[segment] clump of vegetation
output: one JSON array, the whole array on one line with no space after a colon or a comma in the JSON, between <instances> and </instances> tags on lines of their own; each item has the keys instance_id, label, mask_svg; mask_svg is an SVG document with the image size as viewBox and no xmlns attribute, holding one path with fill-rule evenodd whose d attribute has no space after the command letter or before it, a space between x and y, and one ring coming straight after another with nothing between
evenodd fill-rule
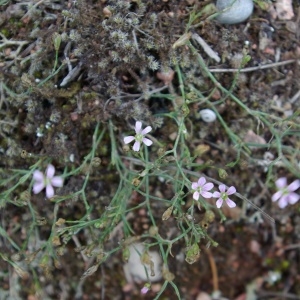
<instances>
[{"instance_id":1,"label":"clump of vegetation","mask_svg":"<svg viewBox=\"0 0 300 300\"><path fill-rule=\"evenodd\" d=\"M214 8L206 2L180 1L93 1L83 0L65 4L40 1L36 4L0 3L5 11L0 20L4 26L1 30L0 147L0 202L1 214L0 235L1 279L5 284L0 291L1 295L14 295L16 300L35 295L40 299L57 298L60 292L66 292L65 299L82 299L88 290L91 298L99 299L99 286L104 299L113 299L127 291L120 258L126 264L135 248L146 273L136 276L129 270L132 278L147 278L146 283L128 279L132 299L146 293L152 298L181 296L199 285L196 281L184 282L187 274L208 282L212 271L211 293L226 290L219 281L213 256L223 257L229 244L238 254L231 237L238 242L241 232L248 240L247 226L264 226L273 241L277 240L274 220L281 220L282 209L299 211L300 162L299 141L299 113L293 97L300 85L289 76L289 95L278 86L288 72L297 74L293 57L281 64L267 62L263 67L257 65L258 55L245 39L258 35L259 27L254 23L251 28L253 35L236 27L225 29L213 22ZM271 270L285 271L273 257L266 259ZM239 292L241 282L230 279L235 287L226 297L234 298ZM280 229L287 242L292 244L296 236L290 237L287 230ZM265 271L262 267L250 278L241 276L246 283ZM289 98L289 114L281 106L284 97ZM228 262L218 272L228 275ZM163 280L158 289L153 285L154 278ZM155 261L151 254L158 252L162 258ZM212 118L203 118L203 112L213 114ZM201 264L201 274L196 264L199 260ZM200 260L205 255L209 258L208 262ZM258 231L251 234L260 239Z\"/></svg>"}]
</instances>

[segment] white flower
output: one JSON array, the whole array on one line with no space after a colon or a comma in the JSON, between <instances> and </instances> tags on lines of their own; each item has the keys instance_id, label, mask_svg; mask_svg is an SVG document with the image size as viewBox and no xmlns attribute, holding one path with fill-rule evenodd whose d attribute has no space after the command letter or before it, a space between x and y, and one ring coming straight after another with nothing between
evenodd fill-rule
<instances>
[{"instance_id":1,"label":"white flower","mask_svg":"<svg viewBox=\"0 0 300 300\"><path fill-rule=\"evenodd\" d=\"M55 172L55 168L53 165L49 164L46 170L46 174L44 175L41 171L37 170L35 170L33 174L33 178L35 182L33 186L33 190L34 194L37 194L41 192L45 187L46 189L46 197L51 199L54 195L54 188L52 187L62 187L63 185L63 179L59 176L54 176Z\"/></svg>"},{"instance_id":2,"label":"white flower","mask_svg":"<svg viewBox=\"0 0 300 300\"><path fill-rule=\"evenodd\" d=\"M236 192L236 188L233 186L229 187L226 192L226 186L222 184L223 185L219 185L219 188L220 192L215 191L213 194L213 197L219 199L216 201L216 205L219 209L222 206L223 202L224 200L230 208L232 208L236 206L235 202L232 201L228 196L233 194Z\"/></svg>"},{"instance_id":3,"label":"white flower","mask_svg":"<svg viewBox=\"0 0 300 300\"><path fill-rule=\"evenodd\" d=\"M133 150L137 152L141 149L140 148L142 142L147 146L149 146L153 144L153 143L150 139L143 137L152 130L152 126L148 126L144 129L142 129L142 123L143 122L137 121L135 125L135 129L136 135L134 136L130 136L124 137L124 143L127 144L135 140L135 142L133 146Z\"/></svg>"},{"instance_id":4,"label":"white flower","mask_svg":"<svg viewBox=\"0 0 300 300\"><path fill-rule=\"evenodd\" d=\"M278 204L280 208L284 208L285 207L289 204L295 204L300 199L300 195L294 192L295 191L300 187L300 180L296 180L294 181L289 185L287 185L287 179L286 177L282 177L275 181L278 190L272 197L272 201L274 202L279 200Z\"/></svg>"},{"instance_id":5,"label":"white flower","mask_svg":"<svg viewBox=\"0 0 300 300\"><path fill-rule=\"evenodd\" d=\"M206 179L203 177L202 177L196 182L192 182L192 186L191 186L194 191L193 195L193 199L197 201L199 200L199 197L200 195L205 198L211 198L213 194L210 192L209 191L215 186L211 183L206 183Z\"/></svg>"}]
</instances>

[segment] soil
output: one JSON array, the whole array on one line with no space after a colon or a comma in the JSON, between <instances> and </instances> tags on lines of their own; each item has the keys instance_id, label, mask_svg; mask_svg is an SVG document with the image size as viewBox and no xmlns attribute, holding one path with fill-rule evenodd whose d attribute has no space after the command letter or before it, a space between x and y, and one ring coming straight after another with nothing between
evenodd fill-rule
<instances>
[{"instance_id":1,"label":"soil","mask_svg":"<svg viewBox=\"0 0 300 300\"><path fill-rule=\"evenodd\" d=\"M300 177L300 108L300 67L300 4L296 0L284 15L276 13L276 5L270 1L256 1L253 13L247 21L234 25L219 24L211 18L213 1L188 0L184 1L95 1L89 0L22 2L9 0L0 2L0 185L1 189L0 212L0 299L83 299L154 299L163 285L164 280L153 283L146 294L140 293L145 282L128 282L123 269L122 248L127 237L122 230L125 218L139 241L154 242L147 233L153 224L144 206L109 222L116 210L111 202L123 177L111 162L113 147L111 141L113 127L117 149L129 169L131 161L124 158L123 132L132 132L137 119L154 128L153 138L168 150L172 149L177 133L177 124L161 115L174 112L183 102L176 63L184 76L188 111L185 124L190 134L185 142L196 163L205 166L204 175L221 181L218 170L224 170L226 184L235 186L242 195L272 218L274 222L246 201L239 200L236 207L231 209L224 205L220 213L214 207L215 219L204 229L218 246L214 247L206 237L199 242L200 255L192 265L185 261L186 244L184 239L172 245L172 255L168 255L168 266L182 299L190 300L221 299L300 299L300 202L282 209L270 199L276 191L274 182L281 177L287 177L288 183ZM60 202L44 200L45 195L31 193L30 176L21 185L14 174L24 175L38 161L40 171L52 162L58 174L81 167L80 171L66 179L63 187L57 190L57 197L66 197ZM181 233L175 214L163 221L162 216L168 207L165 202L153 201L151 207L159 234L165 239L173 239ZM61 219L90 221L107 215L107 223L53 236L53 225ZM232 133L239 137L237 143L220 122L206 123L199 117L199 110L207 108L207 101L211 101ZM150 194L162 199L171 199L175 193L168 181L149 180ZM92 166L85 163L98 135L93 135L97 127L104 129L102 140L94 151L93 158L102 158ZM214 82L200 66L188 43L195 48L218 83ZM126 205L131 209L144 201L144 196L134 190ZM192 34L200 36L219 57L219 61L208 55ZM159 299L178 299L174 289L169 283ZM201 225L205 211L195 205L194 222ZM84 185L91 210L86 217L86 204L78 189ZM247 110L263 113L270 126L265 126ZM181 208L187 212L193 201L190 194ZM118 250L98 264L105 254L120 246ZM183 36L188 40L177 47L172 47ZM250 151L248 156L241 150L246 143ZM240 102L233 101L226 90L235 95ZM191 87L199 90L203 97L195 95ZM187 171L196 172L203 170L193 166ZM175 106L168 100L168 95L174 96ZM50 238L53 248L44 245ZM167 171L172 177L174 170L170 167ZM216 200L207 200L213 206ZM196 173L189 173L194 180ZM222 214L228 219L223 223Z\"/></svg>"}]
</instances>

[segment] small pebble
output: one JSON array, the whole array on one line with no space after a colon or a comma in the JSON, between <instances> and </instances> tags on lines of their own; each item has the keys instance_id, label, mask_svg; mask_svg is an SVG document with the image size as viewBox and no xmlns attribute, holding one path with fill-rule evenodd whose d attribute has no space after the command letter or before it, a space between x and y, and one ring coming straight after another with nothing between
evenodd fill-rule
<instances>
[{"instance_id":1,"label":"small pebble","mask_svg":"<svg viewBox=\"0 0 300 300\"><path fill-rule=\"evenodd\" d=\"M252 14L254 5L252 0L217 0L216 5L218 11L222 11L228 7L231 7L216 17L216 19L219 23L228 24L235 24L240 23L246 20Z\"/></svg>"},{"instance_id":2,"label":"small pebble","mask_svg":"<svg viewBox=\"0 0 300 300\"><path fill-rule=\"evenodd\" d=\"M213 122L216 120L216 115L213 110L208 109L204 109L199 111L200 116L203 121L208 123Z\"/></svg>"}]
</instances>

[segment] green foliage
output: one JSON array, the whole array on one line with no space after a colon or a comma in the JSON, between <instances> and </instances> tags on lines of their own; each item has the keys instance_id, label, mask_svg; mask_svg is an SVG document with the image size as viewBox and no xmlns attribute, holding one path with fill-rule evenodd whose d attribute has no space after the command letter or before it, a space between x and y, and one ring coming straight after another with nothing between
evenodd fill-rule
<instances>
[{"instance_id":1,"label":"green foliage","mask_svg":"<svg viewBox=\"0 0 300 300\"><path fill-rule=\"evenodd\" d=\"M210 69L191 39L190 30L195 30L211 12L211 7L192 8L187 19L177 16L173 19L159 13L161 8L150 2L137 1L131 7L129 1L100 1L92 7L89 1L77 1L78 5L61 12L66 21L64 29L58 27L49 35L39 32L41 41L40 49L18 61L21 67L10 75L13 79L1 77L1 91L6 104L0 113L1 155L5 155L0 168L0 207L4 220L0 227L0 235L6 246L0 248L0 256L6 266L11 266L23 279L32 274L36 281L36 290L42 290L36 278L42 273L50 278L69 253L79 252L84 262L93 261L82 274L82 281L96 273L102 264L117 255L122 255L124 262L130 257L128 246L137 241L143 242L147 248L158 248L163 260L163 277L165 281L155 299L162 295L167 287L171 287L177 296L181 297L176 283L176 276L168 267L173 259L172 251L178 247L184 252L186 262L192 264L198 260L202 248L219 245L209 228L227 219L223 211L217 209L214 202L201 197L197 203L192 197L191 183L202 176L216 184L237 182L241 193L248 189L253 167L266 169L265 185L270 188L279 168L300 178L299 161L300 154L295 137L299 136L299 111L288 117L280 117L263 110L263 104L256 109L249 100L238 96L243 69L252 59L246 48L242 49L242 58L239 67L227 86ZM43 170L50 162L56 165L58 171L65 180L65 184L50 201L44 201L43 193L32 195L32 175L35 170ZM154 128L151 138L154 143L150 149L144 146L140 152L135 152L123 144L123 137L131 132L132 120L148 123ZM234 125L242 119L248 120L252 130L270 137L265 143L246 142L244 138L245 129ZM177 77L166 87L154 78L154 71L174 68ZM200 121L196 112L201 107L207 107L214 111L218 121L208 125ZM249 204L270 221L274 220L242 194L236 193L241 205ZM271 160L256 158L256 152L270 150L275 158ZM143 229L136 226L136 217L143 213L148 222ZM28 37L29 41L13 44L19 52L34 38ZM224 152L227 160L225 164L218 156ZM152 266L151 257L143 257ZM215 92L220 92L220 98L214 99ZM59 85L67 78L66 86ZM239 215L247 219L249 215ZM16 216L25 216L12 220Z\"/></svg>"}]
</instances>

